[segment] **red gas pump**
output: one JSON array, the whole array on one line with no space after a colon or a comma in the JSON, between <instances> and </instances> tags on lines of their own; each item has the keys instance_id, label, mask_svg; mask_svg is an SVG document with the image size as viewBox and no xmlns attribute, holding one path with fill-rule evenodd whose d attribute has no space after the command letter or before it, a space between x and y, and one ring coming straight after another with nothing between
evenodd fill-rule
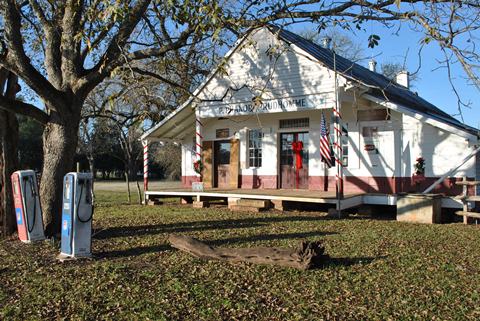
<instances>
[{"instance_id":1,"label":"red gas pump","mask_svg":"<svg viewBox=\"0 0 480 321\"><path fill-rule=\"evenodd\" d=\"M24 171L17 171L12 174L11 179L12 183L18 233L19 239L23 242L29 242L33 241L44 240L43 222L39 196L35 172L31 170L26 170Z\"/></svg>"}]
</instances>

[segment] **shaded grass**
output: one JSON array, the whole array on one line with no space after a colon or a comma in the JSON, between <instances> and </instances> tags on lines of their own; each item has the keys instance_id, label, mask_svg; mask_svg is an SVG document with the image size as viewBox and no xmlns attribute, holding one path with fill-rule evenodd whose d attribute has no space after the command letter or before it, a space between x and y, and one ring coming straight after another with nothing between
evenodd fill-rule
<instances>
[{"instance_id":1,"label":"shaded grass","mask_svg":"<svg viewBox=\"0 0 480 321\"><path fill-rule=\"evenodd\" d=\"M56 318L93 320L102 319L218 320L237 319L259 320L378 319L406 320L449 319L478 319L480 315L479 301L480 231L477 227L459 224L439 225L421 225L363 219L329 220L320 212L299 212L233 213L223 208L197 209L172 203L154 207L121 204L124 194L98 192L98 205L95 211L93 249L96 259L61 263L55 260L58 245L47 242L29 245L13 240L3 240L0 245L0 319L18 320ZM301 239L324 240L327 252L332 258L323 268L305 272L278 267L203 261L172 249L166 242L169 233L185 233L216 246L242 247L259 246L295 246Z\"/></svg>"}]
</instances>

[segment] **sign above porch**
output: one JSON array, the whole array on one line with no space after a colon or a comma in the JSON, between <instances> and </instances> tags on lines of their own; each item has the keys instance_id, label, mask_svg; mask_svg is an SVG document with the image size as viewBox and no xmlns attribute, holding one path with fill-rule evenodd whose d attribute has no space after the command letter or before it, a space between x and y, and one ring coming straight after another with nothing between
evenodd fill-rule
<instances>
[{"instance_id":1,"label":"sign above porch","mask_svg":"<svg viewBox=\"0 0 480 321\"><path fill-rule=\"evenodd\" d=\"M334 102L332 93L321 93L323 94L298 96L292 97L285 97L269 99L265 99L257 106L252 102L234 102L230 103L218 102L204 102L199 105L199 116L202 118L217 117L223 117L247 115L258 113L268 113L291 112L318 109L332 108Z\"/></svg>"}]
</instances>

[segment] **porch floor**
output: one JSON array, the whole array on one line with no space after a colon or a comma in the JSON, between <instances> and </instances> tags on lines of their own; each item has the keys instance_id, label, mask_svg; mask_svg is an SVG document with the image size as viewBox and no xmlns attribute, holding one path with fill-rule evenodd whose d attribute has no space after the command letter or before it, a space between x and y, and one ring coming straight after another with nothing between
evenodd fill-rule
<instances>
[{"instance_id":1,"label":"porch floor","mask_svg":"<svg viewBox=\"0 0 480 321\"><path fill-rule=\"evenodd\" d=\"M187 197L198 201L203 200L234 198L274 200L293 202L313 203L324 204L337 204L336 193L332 191L304 190L294 189L229 189L213 188L205 189L203 192L193 191L189 188L158 188L155 190L151 190L144 192L148 199L156 199L177 197L180 198ZM395 206L397 202L397 194L367 193L346 193L340 203L340 207L342 210L351 208L365 204L376 205L391 205ZM454 197L446 197L442 198L442 207L453 208L461 208L461 202Z\"/></svg>"},{"instance_id":2,"label":"porch floor","mask_svg":"<svg viewBox=\"0 0 480 321\"><path fill-rule=\"evenodd\" d=\"M334 204L337 202L336 193L332 191L320 191L292 189L229 189L213 188L205 189L203 192L193 191L187 188L171 188L145 192L149 199L153 199L171 197L193 197L198 200L207 199L212 199L237 198L254 199L277 200L295 202ZM363 193L346 193L342 201L342 207L343 209L361 205Z\"/></svg>"}]
</instances>

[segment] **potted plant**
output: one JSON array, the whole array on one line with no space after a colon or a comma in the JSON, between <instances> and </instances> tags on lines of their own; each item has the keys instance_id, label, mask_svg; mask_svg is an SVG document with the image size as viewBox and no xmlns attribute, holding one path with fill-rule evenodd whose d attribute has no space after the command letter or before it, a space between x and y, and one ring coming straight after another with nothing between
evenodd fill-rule
<instances>
[{"instance_id":1,"label":"potted plant","mask_svg":"<svg viewBox=\"0 0 480 321\"><path fill-rule=\"evenodd\" d=\"M425 159L422 157L418 157L415 164L414 165L414 173L412 176L412 180L414 184L418 187L419 186L421 182L425 181Z\"/></svg>"},{"instance_id":2,"label":"potted plant","mask_svg":"<svg viewBox=\"0 0 480 321\"><path fill-rule=\"evenodd\" d=\"M414 165L415 174L413 175L420 176L424 176L425 172L425 161L423 157L419 157L416 159L416 163Z\"/></svg>"}]
</instances>

